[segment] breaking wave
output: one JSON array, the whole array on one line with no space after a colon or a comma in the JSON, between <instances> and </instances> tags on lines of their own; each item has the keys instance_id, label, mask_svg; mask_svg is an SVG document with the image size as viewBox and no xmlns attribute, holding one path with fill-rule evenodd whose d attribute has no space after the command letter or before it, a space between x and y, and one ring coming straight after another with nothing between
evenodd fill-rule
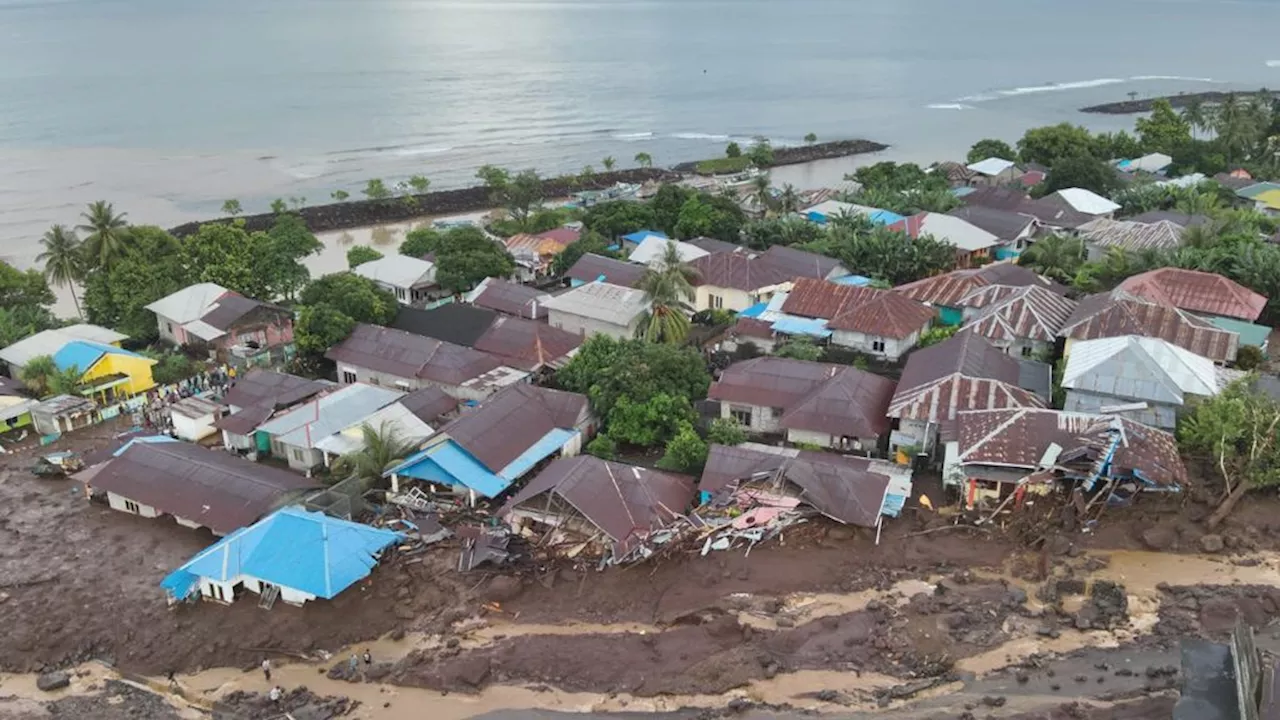
<instances>
[{"instance_id":1,"label":"breaking wave","mask_svg":"<svg viewBox=\"0 0 1280 720\"><path fill-rule=\"evenodd\" d=\"M1264 64L1268 67L1280 67L1280 60L1269 60Z\"/></svg>"},{"instance_id":2,"label":"breaking wave","mask_svg":"<svg viewBox=\"0 0 1280 720\"><path fill-rule=\"evenodd\" d=\"M939 103L925 106L929 109L950 110L968 110L975 109L973 106L961 103Z\"/></svg>"},{"instance_id":3,"label":"breaking wave","mask_svg":"<svg viewBox=\"0 0 1280 720\"><path fill-rule=\"evenodd\" d=\"M619 133L612 136L615 139L625 141L632 141L650 139L654 137L654 132L635 132L633 133Z\"/></svg>"}]
</instances>

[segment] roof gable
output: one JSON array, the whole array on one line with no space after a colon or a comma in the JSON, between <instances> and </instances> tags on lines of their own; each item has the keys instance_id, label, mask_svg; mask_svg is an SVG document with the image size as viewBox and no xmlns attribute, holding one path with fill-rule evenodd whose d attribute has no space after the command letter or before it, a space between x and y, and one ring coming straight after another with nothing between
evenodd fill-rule
<instances>
[{"instance_id":1,"label":"roof gable","mask_svg":"<svg viewBox=\"0 0 1280 720\"><path fill-rule=\"evenodd\" d=\"M1212 362L1163 340L1133 336L1074 342L1066 363L1061 384L1063 388L1128 399L1181 405L1186 394L1209 396L1217 394L1219 387L1217 372Z\"/></svg>"},{"instance_id":2,"label":"roof gable","mask_svg":"<svg viewBox=\"0 0 1280 720\"><path fill-rule=\"evenodd\" d=\"M216 301L230 291L214 283L199 283L188 286L146 306L145 308L171 321L183 324L197 320L204 316Z\"/></svg>"},{"instance_id":3,"label":"roof gable","mask_svg":"<svg viewBox=\"0 0 1280 720\"><path fill-rule=\"evenodd\" d=\"M796 279L782 306L783 313L828 320L827 327L833 330L842 330L880 337L905 338L926 328L934 319L934 311L916 300L886 290L840 284L807 278Z\"/></svg>"},{"instance_id":4,"label":"roof gable","mask_svg":"<svg viewBox=\"0 0 1280 720\"><path fill-rule=\"evenodd\" d=\"M358 325L346 339L326 352L326 357L335 361L404 378L419 378L451 386L458 386L500 367L501 363L497 358L480 351L408 332L363 323Z\"/></svg>"},{"instance_id":5,"label":"roof gable","mask_svg":"<svg viewBox=\"0 0 1280 720\"><path fill-rule=\"evenodd\" d=\"M1065 322L1059 332L1061 336L1077 340L1087 340L1128 335L1137 335L1163 339L1196 354L1218 362L1229 362L1235 360L1240 339L1235 333L1216 327L1212 323L1172 306L1143 301L1121 290L1110 293L1100 293L1084 298Z\"/></svg>"},{"instance_id":6,"label":"roof gable","mask_svg":"<svg viewBox=\"0 0 1280 720\"><path fill-rule=\"evenodd\" d=\"M589 283L601 280L624 287L635 287L644 275L646 267L591 253L586 253L564 274L566 278L584 283Z\"/></svg>"},{"instance_id":7,"label":"roof gable","mask_svg":"<svg viewBox=\"0 0 1280 720\"><path fill-rule=\"evenodd\" d=\"M1166 267L1131 276L1118 285L1119 289L1153 303L1171 305L1188 311L1233 317L1253 322L1261 315L1267 304L1267 298L1225 277L1212 273L1170 267Z\"/></svg>"},{"instance_id":8,"label":"roof gable","mask_svg":"<svg viewBox=\"0 0 1280 720\"><path fill-rule=\"evenodd\" d=\"M975 295L987 296L982 305L984 310L963 326L989 339L1002 342L1029 340L1051 343L1055 340L1061 328L1077 305L1070 299L1039 286L1014 287L999 285L991 285L973 290L961 302L966 305L977 302Z\"/></svg>"}]
</instances>

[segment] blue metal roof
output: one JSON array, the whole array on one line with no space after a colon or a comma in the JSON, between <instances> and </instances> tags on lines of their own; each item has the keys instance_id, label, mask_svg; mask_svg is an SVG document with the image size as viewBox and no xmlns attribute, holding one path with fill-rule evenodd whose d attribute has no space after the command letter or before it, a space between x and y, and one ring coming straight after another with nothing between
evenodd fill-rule
<instances>
[{"instance_id":1,"label":"blue metal roof","mask_svg":"<svg viewBox=\"0 0 1280 720\"><path fill-rule=\"evenodd\" d=\"M648 237L651 236L656 236L665 239L669 239L667 235L660 231L644 230L640 230L623 236L625 240L638 244Z\"/></svg>"},{"instance_id":2,"label":"blue metal roof","mask_svg":"<svg viewBox=\"0 0 1280 720\"><path fill-rule=\"evenodd\" d=\"M864 276L852 274L830 280L832 282L839 285L862 287L870 285L874 279Z\"/></svg>"},{"instance_id":3,"label":"blue metal roof","mask_svg":"<svg viewBox=\"0 0 1280 720\"><path fill-rule=\"evenodd\" d=\"M131 439L114 452L112 453L112 457L118 457L124 453L136 443L173 443L181 441L169 435L154 435L150 436L144 436Z\"/></svg>"},{"instance_id":4,"label":"blue metal roof","mask_svg":"<svg viewBox=\"0 0 1280 720\"><path fill-rule=\"evenodd\" d=\"M72 367L76 367L83 372L87 371L104 355L110 353L138 357L144 356L106 344L82 340L74 340L66 344L54 354L53 359L59 370L66 370Z\"/></svg>"},{"instance_id":5,"label":"blue metal roof","mask_svg":"<svg viewBox=\"0 0 1280 720\"><path fill-rule=\"evenodd\" d=\"M828 218L824 213L814 211L806 213L806 218L810 221L819 224L825 224L828 222Z\"/></svg>"},{"instance_id":6,"label":"blue metal roof","mask_svg":"<svg viewBox=\"0 0 1280 720\"><path fill-rule=\"evenodd\" d=\"M570 439L579 434L579 430L570 430L558 428L554 428L499 471L498 475L510 481L514 481L526 473L537 463L561 449Z\"/></svg>"},{"instance_id":7,"label":"blue metal roof","mask_svg":"<svg viewBox=\"0 0 1280 720\"><path fill-rule=\"evenodd\" d=\"M496 497L510 486L510 481L492 472L469 453L451 439L446 439L411 456L402 463L388 471L386 475L395 474L441 484L469 488L486 497Z\"/></svg>"},{"instance_id":8,"label":"blue metal roof","mask_svg":"<svg viewBox=\"0 0 1280 720\"><path fill-rule=\"evenodd\" d=\"M905 217L896 213L886 210L877 210L869 214L870 220L874 223L882 225L891 225L905 219Z\"/></svg>"},{"instance_id":9,"label":"blue metal roof","mask_svg":"<svg viewBox=\"0 0 1280 720\"><path fill-rule=\"evenodd\" d=\"M779 319L772 324L771 329L776 332L797 335L808 335L818 337L829 337L832 333L826 328L827 320L823 319L815 319L787 316Z\"/></svg>"},{"instance_id":10,"label":"blue metal roof","mask_svg":"<svg viewBox=\"0 0 1280 720\"><path fill-rule=\"evenodd\" d=\"M286 507L247 527L238 530L201 552L163 580L160 585L180 599L180 591L189 594L193 588L192 577L209 579L220 582L232 581L241 576L248 576L328 600L367 575L377 562L376 554L403 537L398 533L343 520L295 507Z\"/></svg>"},{"instance_id":11,"label":"blue metal roof","mask_svg":"<svg viewBox=\"0 0 1280 720\"><path fill-rule=\"evenodd\" d=\"M766 311L768 307L768 302L762 302L751 306L738 313L739 317L754 318L758 317Z\"/></svg>"}]
</instances>

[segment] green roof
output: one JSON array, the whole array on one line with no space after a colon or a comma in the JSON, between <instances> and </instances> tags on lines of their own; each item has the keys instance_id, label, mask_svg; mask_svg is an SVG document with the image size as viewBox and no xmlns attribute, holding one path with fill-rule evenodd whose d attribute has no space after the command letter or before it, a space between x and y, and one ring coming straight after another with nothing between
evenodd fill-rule
<instances>
[{"instance_id":1,"label":"green roof","mask_svg":"<svg viewBox=\"0 0 1280 720\"><path fill-rule=\"evenodd\" d=\"M1275 190L1280 190L1280 183L1272 182L1260 182L1253 185L1247 186L1236 191L1238 196L1250 199L1255 199L1264 192Z\"/></svg>"},{"instance_id":2,"label":"green roof","mask_svg":"<svg viewBox=\"0 0 1280 720\"><path fill-rule=\"evenodd\" d=\"M1209 322L1220 329L1238 333L1240 346L1250 345L1265 349L1270 332L1270 327L1253 324L1236 319L1221 317L1205 317Z\"/></svg>"}]
</instances>

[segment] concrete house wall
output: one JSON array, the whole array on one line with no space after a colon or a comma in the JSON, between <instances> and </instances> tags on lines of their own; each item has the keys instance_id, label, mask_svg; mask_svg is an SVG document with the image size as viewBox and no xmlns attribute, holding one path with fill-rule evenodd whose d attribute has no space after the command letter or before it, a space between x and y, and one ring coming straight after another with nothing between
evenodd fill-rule
<instances>
[{"instance_id":1,"label":"concrete house wall","mask_svg":"<svg viewBox=\"0 0 1280 720\"><path fill-rule=\"evenodd\" d=\"M713 309L721 309L739 312L757 303L755 297L745 291L739 289L718 287L709 285L702 285L695 288L695 310L699 311ZM722 304L718 308L712 304L713 296L720 299Z\"/></svg>"},{"instance_id":2,"label":"concrete house wall","mask_svg":"<svg viewBox=\"0 0 1280 720\"><path fill-rule=\"evenodd\" d=\"M264 586L270 584L260 579L246 575L241 575L224 582L219 582L209 578L202 577L199 582L200 592L203 598L224 604L228 604L234 600L235 587L240 586L252 592L260 594ZM309 600L314 600L315 596L300 590L279 585L280 591L279 600L292 605L300 606Z\"/></svg>"},{"instance_id":3,"label":"concrete house wall","mask_svg":"<svg viewBox=\"0 0 1280 720\"><path fill-rule=\"evenodd\" d=\"M750 432L765 434L776 434L782 432L778 422L784 411L780 408L771 408L727 402L721 402L721 417L727 419L735 417L735 411L740 414L744 412L750 412L750 422L741 422ZM740 423L741 418L737 418Z\"/></svg>"},{"instance_id":4,"label":"concrete house wall","mask_svg":"<svg viewBox=\"0 0 1280 720\"><path fill-rule=\"evenodd\" d=\"M919 339L920 332L916 331L904 338L886 338L868 335L863 333L839 330L833 330L831 340L832 344L853 349L874 356L896 361L915 347ZM876 349L875 342L883 342L883 349Z\"/></svg>"},{"instance_id":5,"label":"concrete house wall","mask_svg":"<svg viewBox=\"0 0 1280 720\"><path fill-rule=\"evenodd\" d=\"M845 438L824 433L804 430L788 429L785 434L788 442L799 444L801 443L815 445L825 448L837 450L869 452L874 452L878 449L879 441L878 437L862 438Z\"/></svg>"},{"instance_id":6,"label":"concrete house wall","mask_svg":"<svg viewBox=\"0 0 1280 720\"><path fill-rule=\"evenodd\" d=\"M627 326L619 325L596 319L549 309L549 324L553 327L586 336L597 333L611 336L618 339L634 339L639 322L639 317Z\"/></svg>"}]
</instances>

